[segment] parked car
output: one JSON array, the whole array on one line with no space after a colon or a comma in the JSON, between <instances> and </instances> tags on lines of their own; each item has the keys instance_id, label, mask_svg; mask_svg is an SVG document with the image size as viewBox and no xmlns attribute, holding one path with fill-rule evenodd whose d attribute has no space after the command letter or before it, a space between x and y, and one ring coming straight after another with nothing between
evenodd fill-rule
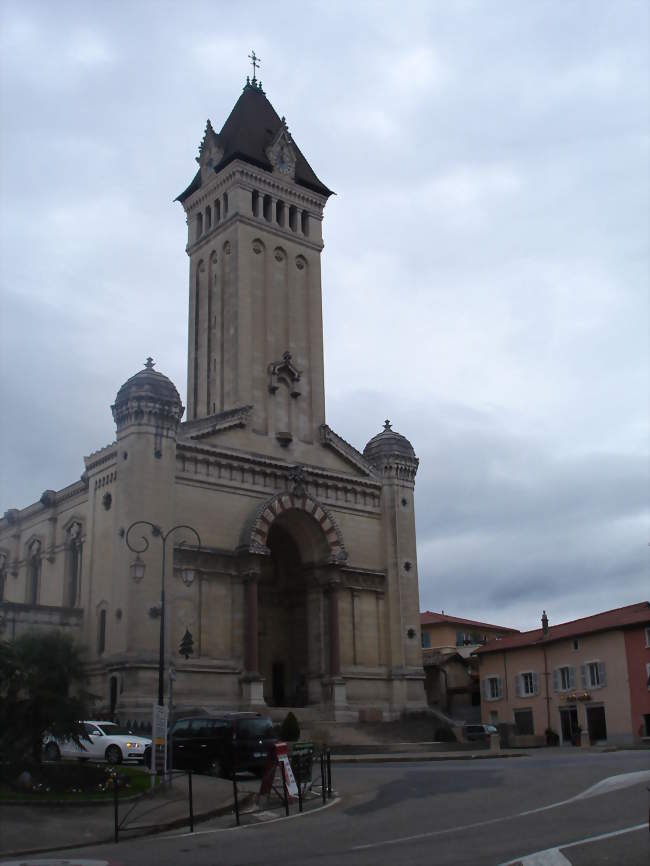
<instances>
[{"instance_id":1,"label":"parked car","mask_svg":"<svg viewBox=\"0 0 650 866\"><path fill-rule=\"evenodd\" d=\"M463 732L464 738L468 741L478 741L485 742L489 744L491 735L499 733L496 726L489 724L465 724L463 727Z\"/></svg>"},{"instance_id":2,"label":"parked car","mask_svg":"<svg viewBox=\"0 0 650 866\"><path fill-rule=\"evenodd\" d=\"M174 769L189 769L199 772L230 777L234 771L249 771L261 776L265 767L269 750L278 739L271 719L255 713L230 713L221 715L183 718L177 720L170 731Z\"/></svg>"},{"instance_id":3,"label":"parked car","mask_svg":"<svg viewBox=\"0 0 650 866\"><path fill-rule=\"evenodd\" d=\"M64 758L76 758L82 760L105 760L111 764L118 764L128 760L142 761L146 764L150 764L151 739L136 735L126 727L107 721L82 721L87 738L80 739L80 745L69 739L61 740L46 736L44 743L44 755L47 760L54 761Z\"/></svg>"}]
</instances>

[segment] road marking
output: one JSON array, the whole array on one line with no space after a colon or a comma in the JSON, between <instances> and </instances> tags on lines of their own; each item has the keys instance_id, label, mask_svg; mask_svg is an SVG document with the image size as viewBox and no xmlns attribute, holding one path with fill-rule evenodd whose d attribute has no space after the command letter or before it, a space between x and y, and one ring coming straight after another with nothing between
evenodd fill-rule
<instances>
[{"instance_id":1,"label":"road marking","mask_svg":"<svg viewBox=\"0 0 650 866\"><path fill-rule=\"evenodd\" d=\"M583 799L588 798L626 787L634 785L638 783L650 780L650 770L647 770L615 775L602 780L584 792L578 795L575 799Z\"/></svg>"},{"instance_id":2,"label":"road marking","mask_svg":"<svg viewBox=\"0 0 650 866\"><path fill-rule=\"evenodd\" d=\"M335 797L325 805L301 813L297 812L293 813L288 816L281 816L268 820L253 824L249 824L226 828L217 828L215 829L175 834L170 833L159 836L143 837L143 841L155 841L161 838L170 839L177 838L195 838L199 836L230 832L250 829L266 826L273 823L304 817L321 812L341 802L341 797Z\"/></svg>"},{"instance_id":3,"label":"road marking","mask_svg":"<svg viewBox=\"0 0 650 866\"><path fill-rule=\"evenodd\" d=\"M497 823L536 814L563 806L585 798L605 794L611 791L638 784L650 778L650 771L638 771L625 774L621 774L607 778L577 795L558 802L513 814L455 827L381 841L353 847L349 850L364 850L424 839L487 826Z\"/></svg>"},{"instance_id":4,"label":"road marking","mask_svg":"<svg viewBox=\"0 0 650 866\"><path fill-rule=\"evenodd\" d=\"M503 866L567 866L571 866L571 862L560 851L574 847L646 829L647 825L645 822L634 826L591 837L587 837L553 848L516 858L499 865Z\"/></svg>"}]
</instances>

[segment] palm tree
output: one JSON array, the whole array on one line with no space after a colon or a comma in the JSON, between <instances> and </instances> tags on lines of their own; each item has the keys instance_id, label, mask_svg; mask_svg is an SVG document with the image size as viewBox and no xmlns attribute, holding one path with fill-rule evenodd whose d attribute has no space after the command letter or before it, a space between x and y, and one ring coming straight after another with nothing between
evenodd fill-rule
<instances>
[{"instance_id":1,"label":"palm tree","mask_svg":"<svg viewBox=\"0 0 650 866\"><path fill-rule=\"evenodd\" d=\"M14 755L30 753L36 762L40 762L44 734L48 731L58 738L71 738L77 742L85 734L79 720L88 718L92 695L85 690L86 676L82 650L69 635L55 631L48 633L27 633L10 642L0 642L0 754Z\"/></svg>"}]
</instances>

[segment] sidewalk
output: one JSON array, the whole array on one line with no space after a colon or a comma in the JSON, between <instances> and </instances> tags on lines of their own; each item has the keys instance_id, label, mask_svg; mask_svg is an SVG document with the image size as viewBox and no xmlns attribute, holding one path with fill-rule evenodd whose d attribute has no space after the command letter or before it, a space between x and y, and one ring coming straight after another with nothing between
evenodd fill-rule
<instances>
[{"instance_id":1,"label":"sidewalk","mask_svg":"<svg viewBox=\"0 0 650 866\"><path fill-rule=\"evenodd\" d=\"M1 804L0 809L0 857L27 854L114 841L114 808L112 802L89 805L23 805ZM132 800L120 801L118 813L120 839L170 829L189 824L188 776L182 774L174 777L172 784L162 786L153 793ZM192 775L194 817L195 822L232 811L233 804L233 787L230 781L200 775ZM240 783L240 800L244 803L251 801L251 791L259 789L259 780L247 780Z\"/></svg>"}]
</instances>

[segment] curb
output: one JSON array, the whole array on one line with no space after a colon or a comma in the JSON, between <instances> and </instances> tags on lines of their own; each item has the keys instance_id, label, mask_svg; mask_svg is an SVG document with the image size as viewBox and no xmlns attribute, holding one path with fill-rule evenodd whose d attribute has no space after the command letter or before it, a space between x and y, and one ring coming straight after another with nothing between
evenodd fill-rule
<instances>
[{"instance_id":1,"label":"curb","mask_svg":"<svg viewBox=\"0 0 650 866\"><path fill-rule=\"evenodd\" d=\"M489 753L441 754L424 754L420 755L407 753L398 753L394 755L382 754L374 755L332 755L331 762L339 764L346 763L399 763L438 762L454 760L458 761L467 760L483 760L496 759L529 757L528 752L516 753L496 753Z\"/></svg>"},{"instance_id":2,"label":"curb","mask_svg":"<svg viewBox=\"0 0 650 866\"><path fill-rule=\"evenodd\" d=\"M19 849L8 851L0 851L0 859L69 850L74 850L114 843L114 834L110 836L93 840L76 845L62 845L28 849ZM129 828L122 828L120 832L133 833L128 838L135 838L153 835L188 825L190 820L186 817L171 820L164 823L138 827L130 831ZM227 814L234 809L234 801L227 805L194 815L194 823L204 821ZM241 805L248 806L255 795L251 793L241 800ZM132 832L137 829L141 832Z\"/></svg>"}]
</instances>

